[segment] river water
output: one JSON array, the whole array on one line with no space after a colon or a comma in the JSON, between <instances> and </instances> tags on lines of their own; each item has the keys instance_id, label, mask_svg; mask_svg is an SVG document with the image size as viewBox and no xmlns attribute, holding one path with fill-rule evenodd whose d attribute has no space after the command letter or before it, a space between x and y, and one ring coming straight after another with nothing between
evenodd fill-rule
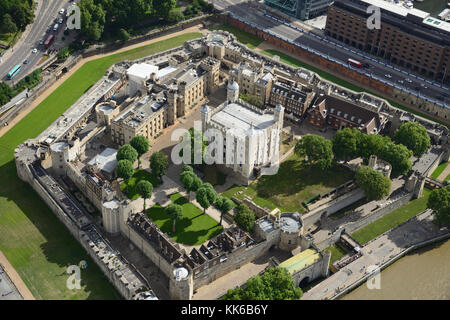
<instances>
[{"instance_id":1,"label":"river water","mask_svg":"<svg viewBox=\"0 0 450 320\"><path fill-rule=\"evenodd\" d=\"M450 240L420 249L403 257L385 269L381 273L381 289L375 289L369 290L365 283L342 298L342 300L381 299L393 300L402 299L412 300L413 299L426 299L439 300L450 299Z\"/></svg>"}]
</instances>

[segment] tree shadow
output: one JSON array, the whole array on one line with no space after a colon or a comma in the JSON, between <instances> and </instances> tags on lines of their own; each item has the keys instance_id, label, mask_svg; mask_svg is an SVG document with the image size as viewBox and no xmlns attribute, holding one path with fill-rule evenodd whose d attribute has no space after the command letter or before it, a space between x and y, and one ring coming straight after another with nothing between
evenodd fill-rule
<instances>
[{"instance_id":1,"label":"tree shadow","mask_svg":"<svg viewBox=\"0 0 450 320\"><path fill-rule=\"evenodd\" d=\"M281 163L278 174L270 176L262 176L258 181L256 185L257 195L261 197L284 196L288 196L296 194L305 190L310 186L314 186L332 189L353 178L353 174L347 169L335 164L329 170L322 170L316 166L312 166L300 160L287 160Z\"/></svg>"}]
</instances>

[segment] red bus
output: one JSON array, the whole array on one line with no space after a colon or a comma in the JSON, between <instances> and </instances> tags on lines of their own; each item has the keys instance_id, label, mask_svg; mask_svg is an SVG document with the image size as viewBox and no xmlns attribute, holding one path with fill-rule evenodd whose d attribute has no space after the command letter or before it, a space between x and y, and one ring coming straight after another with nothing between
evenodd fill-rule
<instances>
[{"instance_id":1,"label":"red bus","mask_svg":"<svg viewBox=\"0 0 450 320\"><path fill-rule=\"evenodd\" d=\"M44 45L46 48L50 48L49 47L52 43L53 42L55 37L54 36L52 33L50 36L49 34L49 36L44 43Z\"/></svg>"},{"instance_id":2,"label":"red bus","mask_svg":"<svg viewBox=\"0 0 450 320\"><path fill-rule=\"evenodd\" d=\"M349 64L354 67L358 68L362 68L363 66L364 65L360 62L352 59L348 59L347 62Z\"/></svg>"}]
</instances>

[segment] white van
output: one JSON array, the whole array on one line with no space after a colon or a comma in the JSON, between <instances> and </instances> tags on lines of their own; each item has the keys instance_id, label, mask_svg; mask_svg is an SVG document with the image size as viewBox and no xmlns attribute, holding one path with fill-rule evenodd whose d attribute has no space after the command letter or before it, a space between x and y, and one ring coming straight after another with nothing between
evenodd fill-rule
<instances>
[{"instance_id":1,"label":"white van","mask_svg":"<svg viewBox=\"0 0 450 320\"><path fill-rule=\"evenodd\" d=\"M53 28L53 31L55 31L55 33L58 29L59 28L59 24L57 23L56 23Z\"/></svg>"}]
</instances>

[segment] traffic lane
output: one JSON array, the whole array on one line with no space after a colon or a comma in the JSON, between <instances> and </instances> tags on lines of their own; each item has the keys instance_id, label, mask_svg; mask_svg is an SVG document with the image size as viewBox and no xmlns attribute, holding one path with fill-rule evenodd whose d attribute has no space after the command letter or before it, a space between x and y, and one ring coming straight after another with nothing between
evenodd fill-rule
<instances>
[{"instance_id":1,"label":"traffic lane","mask_svg":"<svg viewBox=\"0 0 450 320\"><path fill-rule=\"evenodd\" d=\"M269 18L275 26L271 28L278 34L289 39L290 40L298 43L302 43L313 49L345 63L349 57L360 61L364 60L372 66L371 70L366 70L372 72L373 74L396 82L396 85L417 91L419 89L415 89L419 83L423 90L422 83L427 87L427 95L436 98L441 96L447 92L447 90L431 83L417 79L414 74L407 74L408 71L402 72L383 65L371 60L369 55L364 58L357 54L339 47L334 44L329 42L329 39L324 40L310 35L310 34L303 33L304 37L300 39L295 37L292 32L287 32L286 27L294 32L302 34L301 32L289 26L279 23L273 19ZM266 20L261 26L268 28L269 22ZM412 84L404 80L410 78L413 82ZM386 73L392 76L392 78L385 77ZM402 70L398 67L394 66L395 69ZM351 48L350 50L357 51Z\"/></svg>"},{"instance_id":2,"label":"traffic lane","mask_svg":"<svg viewBox=\"0 0 450 320\"><path fill-rule=\"evenodd\" d=\"M7 60L2 63L2 68L0 68L0 74L4 79L11 68L18 64L22 65L22 70L14 80L15 82L26 76L26 74L33 70L44 54L41 47L39 46L39 42L46 34L47 29L58 15L61 5L69 1L59 0L42 3L43 7L40 12L40 13L33 24L32 29L19 48L13 48L14 54ZM26 65L22 64L28 58L30 58L30 63ZM31 53L34 48L38 48L38 53L34 54Z\"/></svg>"},{"instance_id":3,"label":"traffic lane","mask_svg":"<svg viewBox=\"0 0 450 320\"><path fill-rule=\"evenodd\" d=\"M257 23L262 27L272 31L272 32L297 43L303 44L314 50L318 51L344 63L350 58L368 63L371 67L365 70L367 72L395 83L396 85L412 91L427 90L426 95L433 98L439 98L437 99L443 101L447 100L441 96L446 92L446 90L437 86L415 79L413 75L408 75L377 63L368 58L363 58L342 48L337 47L333 44L324 41L305 33L296 30L282 24L274 25L273 20L262 19L247 16L247 18L250 22ZM407 82L406 79L411 79L412 83ZM385 77L388 73L392 78ZM422 87L422 82L426 87L427 88ZM420 87L419 90L415 88Z\"/></svg>"}]
</instances>

